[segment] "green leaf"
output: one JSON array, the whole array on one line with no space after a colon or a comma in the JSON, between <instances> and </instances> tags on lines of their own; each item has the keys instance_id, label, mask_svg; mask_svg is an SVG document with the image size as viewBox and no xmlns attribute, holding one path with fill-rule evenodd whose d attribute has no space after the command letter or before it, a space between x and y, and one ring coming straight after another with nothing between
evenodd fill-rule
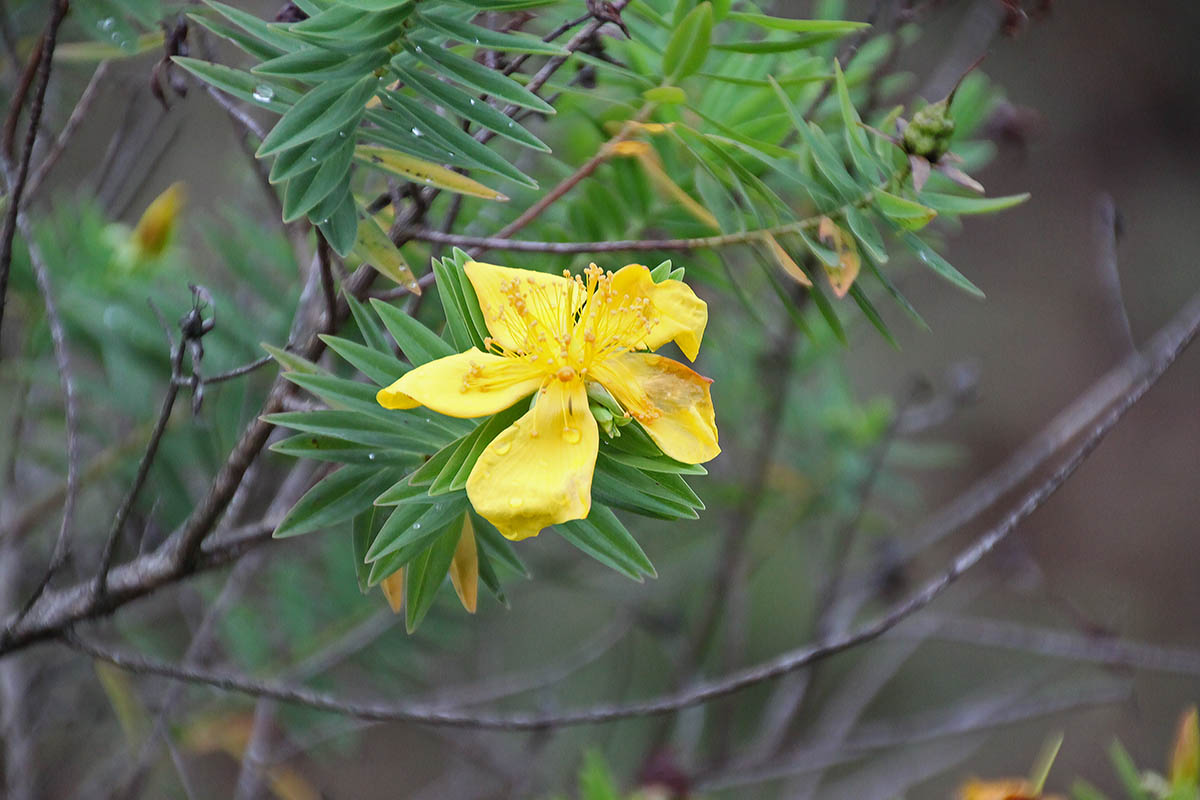
<instances>
[{"instance_id":1,"label":"green leaf","mask_svg":"<svg viewBox=\"0 0 1200 800\"><path fill-rule=\"evenodd\" d=\"M1074 800L1110 800L1107 796L1089 783L1081 779L1077 779L1073 782L1071 790Z\"/></svg>"},{"instance_id":2,"label":"green leaf","mask_svg":"<svg viewBox=\"0 0 1200 800\"><path fill-rule=\"evenodd\" d=\"M369 507L375 496L394 482L400 473L394 469L381 469L374 467L345 466L324 479L302 496L285 517L273 534L276 539L307 533L345 521Z\"/></svg>"},{"instance_id":3,"label":"green leaf","mask_svg":"<svg viewBox=\"0 0 1200 800\"><path fill-rule=\"evenodd\" d=\"M200 9L187 14L188 19L216 35L229 41L259 61L277 57L288 51L296 48L300 43L290 42L288 47L282 48L269 44L239 28L228 23L211 9Z\"/></svg>"},{"instance_id":4,"label":"green leaf","mask_svg":"<svg viewBox=\"0 0 1200 800\"><path fill-rule=\"evenodd\" d=\"M411 503L435 503L434 499L429 497L424 486L418 486L411 483L411 475L403 478L376 498L373 504L380 506L397 505Z\"/></svg>"},{"instance_id":5,"label":"green leaf","mask_svg":"<svg viewBox=\"0 0 1200 800\"><path fill-rule=\"evenodd\" d=\"M642 94L645 100L656 103L668 105L682 105L687 103L688 98L686 92L681 88L677 86L660 86L645 90Z\"/></svg>"},{"instance_id":6,"label":"green leaf","mask_svg":"<svg viewBox=\"0 0 1200 800\"><path fill-rule=\"evenodd\" d=\"M344 296L360 333L365 344L375 351L392 356L392 349L379 323L378 317L373 313L360 301L347 292L343 292ZM403 371L407 371L407 366L400 364L401 372L396 373L397 378Z\"/></svg>"},{"instance_id":7,"label":"green leaf","mask_svg":"<svg viewBox=\"0 0 1200 800\"><path fill-rule=\"evenodd\" d=\"M299 80L309 83L342 79L356 79L387 63L391 56L388 50L383 48L356 54L349 54L317 47L306 48L264 61L251 69L254 74L275 76Z\"/></svg>"},{"instance_id":8,"label":"green leaf","mask_svg":"<svg viewBox=\"0 0 1200 800\"><path fill-rule=\"evenodd\" d=\"M501 33L477 26L438 14L421 12L420 18L431 27L463 43L486 49L554 56L565 56L569 54L561 46L544 42L535 37L522 34Z\"/></svg>"},{"instance_id":9,"label":"green leaf","mask_svg":"<svg viewBox=\"0 0 1200 800\"><path fill-rule=\"evenodd\" d=\"M874 159L861 124L861 119L851 100L845 77L839 63L835 59L834 64L837 95L842 117L844 134L849 152L856 169L873 182L880 178L880 170Z\"/></svg>"},{"instance_id":10,"label":"green leaf","mask_svg":"<svg viewBox=\"0 0 1200 800\"><path fill-rule=\"evenodd\" d=\"M396 553L408 554L409 559L420 551L455 517L460 517L468 504L464 494L459 494L440 499L432 504L422 502L400 504L384 525L368 551L367 560L376 561Z\"/></svg>"},{"instance_id":11,"label":"green leaf","mask_svg":"<svg viewBox=\"0 0 1200 800\"><path fill-rule=\"evenodd\" d=\"M378 416L389 416L391 411L380 406L376 400L376 388L367 384L327 374L316 375L292 372L285 372L283 377L319 398L332 408L357 411Z\"/></svg>"},{"instance_id":12,"label":"green leaf","mask_svg":"<svg viewBox=\"0 0 1200 800\"><path fill-rule=\"evenodd\" d=\"M921 229L936 217L937 211L913 201L881 190L876 190L874 194L874 205L884 216L905 230L912 231Z\"/></svg>"},{"instance_id":13,"label":"green leaf","mask_svg":"<svg viewBox=\"0 0 1200 800\"><path fill-rule=\"evenodd\" d=\"M472 511L471 514L478 545L487 551L490 558L504 565L516 574L526 577L530 577L529 571L517 555L510 541L503 536L491 523Z\"/></svg>"},{"instance_id":14,"label":"green leaf","mask_svg":"<svg viewBox=\"0 0 1200 800\"><path fill-rule=\"evenodd\" d=\"M921 202L937 212L954 215L988 214L1008 209L1027 201L1031 195L1027 193L998 197L971 197L938 193L926 191L919 195Z\"/></svg>"},{"instance_id":15,"label":"green leaf","mask_svg":"<svg viewBox=\"0 0 1200 800\"><path fill-rule=\"evenodd\" d=\"M662 66L663 75L669 82L690 75L699 69L707 57L710 45L713 20L711 3L706 1L699 4L686 15L672 34L663 53Z\"/></svg>"},{"instance_id":16,"label":"green leaf","mask_svg":"<svg viewBox=\"0 0 1200 800\"><path fill-rule=\"evenodd\" d=\"M645 471L653 472L698 475L707 475L707 470L702 464L688 464L676 461L660 453L657 457L631 453L611 448L606 448L606 456L619 463Z\"/></svg>"},{"instance_id":17,"label":"green leaf","mask_svg":"<svg viewBox=\"0 0 1200 800\"><path fill-rule=\"evenodd\" d=\"M415 121L414 127L420 134L434 140L451 151L473 160L478 167L513 180L531 188L537 188L537 183L514 166L508 161L451 122L412 98L393 91L384 91L388 106L408 113Z\"/></svg>"},{"instance_id":18,"label":"green leaf","mask_svg":"<svg viewBox=\"0 0 1200 800\"><path fill-rule=\"evenodd\" d=\"M856 282L850 288L848 292L868 320L885 339L897 350L901 349L884 320L858 283Z\"/></svg>"},{"instance_id":19,"label":"green leaf","mask_svg":"<svg viewBox=\"0 0 1200 800\"><path fill-rule=\"evenodd\" d=\"M283 208L283 218L285 222L293 222L317 208L323 200L335 193L339 204L349 192L348 175L354 151L353 140L347 137L334 147L316 169L302 174L307 177L289 180L285 193ZM332 135L337 139L337 131Z\"/></svg>"},{"instance_id":20,"label":"green leaf","mask_svg":"<svg viewBox=\"0 0 1200 800\"><path fill-rule=\"evenodd\" d=\"M293 101L297 96L294 92L240 70L197 59L178 56L173 56L172 61L202 80L238 99L281 113L287 110L289 102Z\"/></svg>"},{"instance_id":21,"label":"green leaf","mask_svg":"<svg viewBox=\"0 0 1200 800\"><path fill-rule=\"evenodd\" d=\"M214 0L204 0L205 4L247 33L264 43L281 52L287 52L295 49L300 45L291 38L268 25L266 21L244 11Z\"/></svg>"},{"instance_id":22,"label":"green leaf","mask_svg":"<svg viewBox=\"0 0 1200 800\"><path fill-rule=\"evenodd\" d=\"M319 374L327 372L323 368L311 361L299 355L283 349L275 347L266 343L259 344L283 369L308 374Z\"/></svg>"},{"instance_id":23,"label":"green leaf","mask_svg":"<svg viewBox=\"0 0 1200 800\"><path fill-rule=\"evenodd\" d=\"M332 249L343 258L349 255L356 241L358 228L358 216L357 207L352 194L347 190L345 196L339 205L326 215L319 206L310 214L310 218L319 228Z\"/></svg>"},{"instance_id":24,"label":"green leaf","mask_svg":"<svg viewBox=\"0 0 1200 800\"><path fill-rule=\"evenodd\" d=\"M284 150L275 155L268 180L273 184L285 182L302 173L320 166L333 152L342 148L345 143L345 138L352 135L357 124L357 119L335 133Z\"/></svg>"},{"instance_id":25,"label":"green leaf","mask_svg":"<svg viewBox=\"0 0 1200 800\"><path fill-rule=\"evenodd\" d=\"M404 354L414 366L419 366L439 358L455 354L450 345L410 315L378 298L371 298L371 304Z\"/></svg>"},{"instance_id":26,"label":"green leaf","mask_svg":"<svg viewBox=\"0 0 1200 800\"><path fill-rule=\"evenodd\" d=\"M731 21L744 22L769 30L779 30L798 33L813 33L842 35L870 27L869 23L852 21L820 19L798 19L768 16L763 14L744 12L730 12L727 17Z\"/></svg>"},{"instance_id":27,"label":"green leaf","mask_svg":"<svg viewBox=\"0 0 1200 800\"><path fill-rule=\"evenodd\" d=\"M448 524L441 535L426 552L424 556L411 561L406 576L406 596L405 600L406 628L410 634L416 630L431 606L438 590L444 582L462 531L462 514Z\"/></svg>"},{"instance_id":28,"label":"green leaf","mask_svg":"<svg viewBox=\"0 0 1200 800\"><path fill-rule=\"evenodd\" d=\"M383 466L415 466L419 457L411 453L381 449L377 446L358 443L323 435L299 434L273 443L270 448L273 452L293 457L348 464Z\"/></svg>"},{"instance_id":29,"label":"green leaf","mask_svg":"<svg viewBox=\"0 0 1200 800\"><path fill-rule=\"evenodd\" d=\"M280 119L264 139L256 153L260 158L338 130L352 120L361 118L366 103L378 88L379 80L372 74L357 80L328 81L320 84L303 95Z\"/></svg>"},{"instance_id":30,"label":"green leaf","mask_svg":"<svg viewBox=\"0 0 1200 800\"><path fill-rule=\"evenodd\" d=\"M356 241L353 251L363 262L368 263L380 273L413 294L420 295L422 290L412 271L399 250L384 231L367 215L359 220Z\"/></svg>"},{"instance_id":31,"label":"green leaf","mask_svg":"<svg viewBox=\"0 0 1200 800\"><path fill-rule=\"evenodd\" d=\"M442 484L451 491L465 488L468 478L481 454L494 439L528 410L528 403L522 401L509 408L494 415L479 425L470 441L470 445L459 462L457 469L443 484L442 478L449 470L444 470L432 484L429 491L430 495L440 493Z\"/></svg>"},{"instance_id":32,"label":"green leaf","mask_svg":"<svg viewBox=\"0 0 1200 800\"><path fill-rule=\"evenodd\" d=\"M510 78L471 59L465 58L445 48L425 41L413 40L407 50L441 74L450 76L459 83L514 105L551 115L557 113L554 107Z\"/></svg>"},{"instance_id":33,"label":"green leaf","mask_svg":"<svg viewBox=\"0 0 1200 800\"><path fill-rule=\"evenodd\" d=\"M1129 754L1118 740L1114 739L1109 749L1110 758L1126 792L1131 800L1150 800L1150 796L1142 787L1141 775Z\"/></svg>"},{"instance_id":34,"label":"green leaf","mask_svg":"<svg viewBox=\"0 0 1200 800\"><path fill-rule=\"evenodd\" d=\"M346 339L326 334L319 334L320 339L341 357L381 387L389 385L405 373L409 367L392 355Z\"/></svg>"},{"instance_id":35,"label":"green leaf","mask_svg":"<svg viewBox=\"0 0 1200 800\"><path fill-rule=\"evenodd\" d=\"M917 256L920 261L941 277L972 295L981 298L985 296L983 292L949 263L939 254L914 234L910 232L901 232L900 238Z\"/></svg>"},{"instance_id":36,"label":"green leaf","mask_svg":"<svg viewBox=\"0 0 1200 800\"><path fill-rule=\"evenodd\" d=\"M438 290L438 296L444 311L447 326L454 344L455 349L461 352L473 347L484 349L481 339L473 335L468 318L468 312L462 292L462 287L452 271L456 267L451 259L435 259L432 263Z\"/></svg>"},{"instance_id":37,"label":"green leaf","mask_svg":"<svg viewBox=\"0 0 1200 800\"><path fill-rule=\"evenodd\" d=\"M352 550L354 561L355 572L360 591L365 595L369 588L369 567L365 560L366 550L386 516L377 509L373 508L360 514L354 518L352 537Z\"/></svg>"},{"instance_id":38,"label":"green leaf","mask_svg":"<svg viewBox=\"0 0 1200 800\"><path fill-rule=\"evenodd\" d=\"M558 524L555 529L563 538L576 547L607 566L639 582L646 576L656 577L657 573L641 547L611 510L603 505L594 504L587 518Z\"/></svg>"},{"instance_id":39,"label":"green leaf","mask_svg":"<svg viewBox=\"0 0 1200 800\"><path fill-rule=\"evenodd\" d=\"M550 152L551 148L510 117L486 102L475 98L449 84L422 74L418 71L402 68L394 58L391 67L393 72L412 89L437 105L442 105L463 117L500 136L527 147L544 152Z\"/></svg>"},{"instance_id":40,"label":"green leaf","mask_svg":"<svg viewBox=\"0 0 1200 800\"><path fill-rule=\"evenodd\" d=\"M864 213L854 206L847 206L844 214L847 224L862 248L876 263L887 263L888 255L882 238L868 217Z\"/></svg>"},{"instance_id":41,"label":"green leaf","mask_svg":"<svg viewBox=\"0 0 1200 800\"><path fill-rule=\"evenodd\" d=\"M327 435L366 445L415 453L429 453L443 447L451 437L446 430L414 414L391 410L386 419L354 411L336 410L319 410L304 412L283 412L263 417L266 422L299 431Z\"/></svg>"}]
</instances>

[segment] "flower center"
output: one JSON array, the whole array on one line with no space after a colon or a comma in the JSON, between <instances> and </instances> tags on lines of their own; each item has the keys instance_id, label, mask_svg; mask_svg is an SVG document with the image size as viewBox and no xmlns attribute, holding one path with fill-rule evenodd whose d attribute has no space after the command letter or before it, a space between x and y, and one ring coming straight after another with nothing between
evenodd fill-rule
<instances>
[{"instance_id":1,"label":"flower center","mask_svg":"<svg viewBox=\"0 0 1200 800\"><path fill-rule=\"evenodd\" d=\"M650 299L619 291L613 284L613 274L591 264L580 277L563 272L566 283L515 279L500 283L500 290L505 296L505 323L517 348L507 348L490 338L484 344L503 356L526 359L544 369L547 379L555 378L564 382L586 377L591 368L620 353L638 348L655 324Z\"/></svg>"}]
</instances>

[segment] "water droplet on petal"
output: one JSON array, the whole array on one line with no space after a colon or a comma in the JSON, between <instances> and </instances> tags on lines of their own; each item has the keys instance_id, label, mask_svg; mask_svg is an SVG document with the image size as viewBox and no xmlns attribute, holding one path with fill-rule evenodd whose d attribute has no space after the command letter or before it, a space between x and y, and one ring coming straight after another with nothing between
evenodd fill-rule
<instances>
[{"instance_id":1,"label":"water droplet on petal","mask_svg":"<svg viewBox=\"0 0 1200 800\"><path fill-rule=\"evenodd\" d=\"M255 89L252 95L253 99L261 103L268 103L274 98L274 92L273 88L265 84L259 84Z\"/></svg>"},{"instance_id":2,"label":"water droplet on petal","mask_svg":"<svg viewBox=\"0 0 1200 800\"><path fill-rule=\"evenodd\" d=\"M510 507L515 508L520 508L523 504L523 499L518 497L512 497L509 501Z\"/></svg>"},{"instance_id":3,"label":"water droplet on petal","mask_svg":"<svg viewBox=\"0 0 1200 800\"><path fill-rule=\"evenodd\" d=\"M495 454L503 456L511 451L511 442L507 441L503 441L497 443L494 449Z\"/></svg>"},{"instance_id":4,"label":"water droplet on petal","mask_svg":"<svg viewBox=\"0 0 1200 800\"><path fill-rule=\"evenodd\" d=\"M570 444L578 444L582 438L581 433L578 429L570 428L565 428L562 435L564 440L565 441Z\"/></svg>"}]
</instances>

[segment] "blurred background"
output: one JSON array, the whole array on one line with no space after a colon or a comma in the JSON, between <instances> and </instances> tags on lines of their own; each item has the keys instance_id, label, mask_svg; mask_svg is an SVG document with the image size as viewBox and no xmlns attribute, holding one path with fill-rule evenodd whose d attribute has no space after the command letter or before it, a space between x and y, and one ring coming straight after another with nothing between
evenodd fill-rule
<instances>
[{"instance_id":1,"label":"blurred background","mask_svg":"<svg viewBox=\"0 0 1200 800\"><path fill-rule=\"evenodd\" d=\"M840 457L830 430L852 438L908 402L921 381L942 397L956 385L972 390L941 425L891 441L849 557L850 589L859 576L878 577L886 595L935 570L982 525L965 528L919 558L911 573L891 567L921 521L997 466L1130 351L1107 279L1114 252L1132 341L1141 345L1200 287L1200 47L1200 4L1071 0L1026 4L1032 18L1005 34L1003 4L993 0L932 2L919 42L902 53L895 67L914 76L910 91L933 100L944 95L985 48L983 70L1005 96L985 128L997 155L977 176L992 196L1031 191L1032 200L1000 215L970 218L946 237L945 254L988 295L977 301L924 272L905 272L898 282L932 328L927 333L888 307L898 352L867 325L856 325L836 365L797 371L781 411L784 421L749 532L749 572L740 603L719 635L742 644L704 664L707 675L752 663L812 639L814 604L879 442ZM596 748L624 787L646 774L681 774L706 797L948 798L967 776L1024 775L1053 731L1066 736L1047 787L1064 792L1077 774L1120 797L1105 749L1118 735L1141 766L1162 770L1180 711L1200 698L1200 678L1140 669L1110 668L979 644L980 618L1067 631L1101 642L1108 635L1174 648L1200 649L1200 353L1193 350L1136 407L1081 470L996 553L933 606L930 618L958 620L958 638L919 624L819 666L805 683L792 678L674 718L529 734L357 724L284 707L276 710L278 777L335 797L540 797L574 785L583 752ZM400 699L468 685L502 708L569 708L593 702L644 697L664 689L675 652L706 602L722 530L739 523L741 482L760 454L759 417L778 391L753 355L771 344L747 329L745 312L699 287L714 305L700 371L718 378L713 391L726 452L694 486L710 508L699 521L634 529L661 577L637 586L543 536L521 550L537 580L510 585L511 610L487 603L469 620L443 596L416 637L385 626L322 687L388 684ZM90 118L44 190L61 224L70 224L77 202L95 193L105 219L73 224L135 223L147 203L173 182L184 181L189 199L179 247L187 253L187 274L221 293L224 344L209 357L213 372L255 357L259 340L281 342L288 323L261 298L291 292L290 249L222 111L199 89L162 111L145 90L154 56L114 63ZM339 542L274 542L258 555L242 599L223 622L222 660L255 670L277 665L280 648L337 619L369 619L384 606L378 593L360 597ZM195 786L227 787L237 778L236 751L256 708L243 699L190 688L178 720ZM737 763L764 718L789 698L803 697L788 741L843 737L861 747L847 763L827 765L811 747L796 769L769 781ZM52 796L66 796L95 765L84 755L111 733L112 711L89 683L70 761L43 776ZM111 625L151 648L187 641L160 627L160 611L141 604ZM213 392L209 414L233 422L256 411L261 377ZM164 601L193 624L221 590L225 574L196 581ZM91 69L66 65L57 76L48 103L59 110L77 97ZM64 651L43 651L48 680L83 683L81 659ZM158 496L195 494L196 474L157 477ZM190 300L178 279L160 288L173 318ZM155 319L132 304L148 350L159 335ZM201 462L216 464L229 444L218 439L204 443ZM779 2L769 11L804 17L810 3ZM48 473L31 470L18 483L30 492L44 486ZM153 680L141 702L153 711L166 686ZM497 676L530 681L519 694L494 684ZM848 17L866 19L873 2L848 2ZM278 3L236 3L269 18ZM151 381L139 400L152 409L160 390ZM119 370L120 354L103 352L96 360ZM119 130L127 144L114 154L107 147ZM1078 695L1085 707L1052 712ZM257 281L256 293L238 292L239 281ZM137 430L122 420L113 438Z\"/></svg>"}]
</instances>

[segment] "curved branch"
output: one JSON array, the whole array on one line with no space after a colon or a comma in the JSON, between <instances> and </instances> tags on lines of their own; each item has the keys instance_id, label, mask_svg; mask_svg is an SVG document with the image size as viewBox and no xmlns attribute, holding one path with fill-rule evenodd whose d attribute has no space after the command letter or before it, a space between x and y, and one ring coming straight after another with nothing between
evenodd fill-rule
<instances>
[{"instance_id":1,"label":"curved branch","mask_svg":"<svg viewBox=\"0 0 1200 800\"><path fill-rule=\"evenodd\" d=\"M437 725L512 730L532 730L597 723L676 712L757 685L876 639L930 603L981 560L1065 483L1125 414L1167 370L1200 331L1200 294L1194 297L1142 355L1147 365L1143 376L1131 385L1104 417L1092 425L1084 439L1048 478L1027 492L997 524L986 531L956 557L947 569L925 583L921 588L880 615L845 634L786 652L780 656L712 680L700 682L677 692L627 704L604 704L566 712L489 714L417 705L348 700L304 687L250 677L226 671L185 667L108 648L69 632L61 640L81 652L132 671L198 683L369 720L412 722Z\"/></svg>"}]
</instances>

